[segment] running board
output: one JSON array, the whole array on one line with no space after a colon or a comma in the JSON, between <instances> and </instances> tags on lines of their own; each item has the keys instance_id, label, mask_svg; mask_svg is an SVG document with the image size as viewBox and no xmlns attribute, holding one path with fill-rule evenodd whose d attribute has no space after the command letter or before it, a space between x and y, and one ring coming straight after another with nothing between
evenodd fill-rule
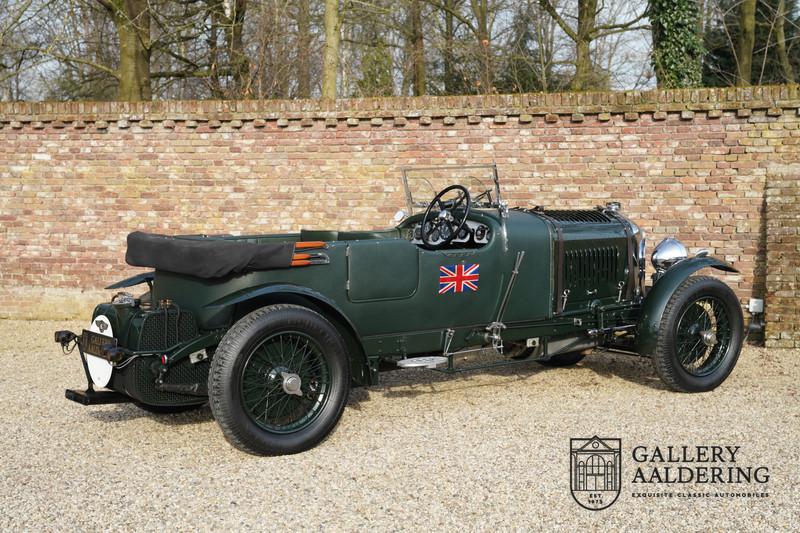
<instances>
[{"instance_id":1,"label":"running board","mask_svg":"<svg viewBox=\"0 0 800 533\"><path fill-rule=\"evenodd\" d=\"M420 368L435 369L439 366L448 364L448 357L440 356L426 356L422 357L415 357L402 359L396 362L397 366L401 368Z\"/></svg>"},{"instance_id":2,"label":"running board","mask_svg":"<svg viewBox=\"0 0 800 533\"><path fill-rule=\"evenodd\" d=\"M396 362L397 366L402 369L418 368L431 369L439 372L451 374L494 368L499 367L526 364L538 360L532 357L518 360L510 359L503 359L487 363L482 363L458 367L453 364L453 356L459 355L464 353L481 351L486 348L479 348L481 349L468 350L452 353L449 357L441 356L429 356L405 358ZM445 368L438 368L445 365Z\"/></svg>"},{"instance_id":3,"label":"running board","mask_svg":"<svg viewBox=\"0 0 800 533\"><path fill-rule=\"evenodd\" d=\"M450 374L464 373L479 370L483 370L502 367L529 364L535 361L541 361L532 357L531 357L523 359L503 359L487 363L483 363L461 366L450 365L446 368L435 368L434 371Z\"/></svg>"},{"instance_id":4,"label":"running board","mask_svg":"<svg viewBox=\"0 0 800 533\"><path fill-rule=\"evenodd\" d=\"M65 397L70 400L86 406L91 405L98 405L124 403L129 403L135 401L130 397L115 391L99 391L91 389L83 391L80 390L66 389L65 393Z\"/></svg>"}]
</instances>

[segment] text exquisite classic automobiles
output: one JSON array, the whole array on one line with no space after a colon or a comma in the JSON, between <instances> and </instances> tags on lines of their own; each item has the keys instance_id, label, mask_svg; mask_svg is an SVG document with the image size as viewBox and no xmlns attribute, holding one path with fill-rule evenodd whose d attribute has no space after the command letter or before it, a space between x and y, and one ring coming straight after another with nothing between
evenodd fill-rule
<instances>
[{"instance_id":1,"label":"text exquisite classic automobiles","mask_svg":"<svg viewBox=\"0 0 800 533\"><path fill-rule=\"evenodd\" d=\"M464 184L453 184L436 193L432 185L442 169L416 169L402 173L409 212L399 212L397 227L378 231L337 231L303 230L294 234L243 236L165 236L136 232L128 235L127 263L155 269L108 286L116 290L146 284L148 290L138 297L122 292L95 308L90 328L79 333L57 331L56 339L66 351L77 346L89 384L87 390L67 390L66 397L86 405L130 401L155 413L187 409L208 403L227 440L239 448L255 454L283 454L304 451L322 441L340 420L351 386L376 384L381 369L419 366L454 372L464 370L453 362L458 355L479 348L492 347L497 359L486 364L518 364L529 359L553 366L573 365L597 347L650 357L660 377L672 389L688 392L709 391L724 382L736 363L744 337L742 307L731 289L716 278L691 275L704 267L736 273L732 265L701 252L691 258L677 239L664 239L652 253L653 281L646 284L645 233L612 203L590 210L551 210L538 207L509 209L503 202L496 167L462 167L454 172ZM424 203L419 203L418 184L430 190Z\"/></svg>"}]
</instances>

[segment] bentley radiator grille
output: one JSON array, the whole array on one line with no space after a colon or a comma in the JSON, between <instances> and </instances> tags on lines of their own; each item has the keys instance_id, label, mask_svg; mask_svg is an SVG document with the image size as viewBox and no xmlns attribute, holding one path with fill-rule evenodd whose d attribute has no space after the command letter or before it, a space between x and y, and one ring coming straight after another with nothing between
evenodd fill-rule
<instances>
[{"instance_id":1,"label":"bentley radiator grille","mask_svg":"<svg viewBox=\"0 0 800 533\"><path fill-rule=\"evenodd\" d=\"M171 347L178 343L191 340L198 335L197 325L192 313L173 308L166 310L159 310L146 314L142 322L138 346L138 350L163 350Z\"/></svg>"},{"instance_id":2,"label":"bentley radiator grille","mask_svg":"<svg viewBox=\"0 0 800 533\"><path fill-rule=\"evenodd\" d=\"M566 261L565 280L568 287L580 287L593 288L601 283L615 280L620 251L615 247L607 246L603 247L568 251L565 255Z\"/></svg>"}]
</instances>

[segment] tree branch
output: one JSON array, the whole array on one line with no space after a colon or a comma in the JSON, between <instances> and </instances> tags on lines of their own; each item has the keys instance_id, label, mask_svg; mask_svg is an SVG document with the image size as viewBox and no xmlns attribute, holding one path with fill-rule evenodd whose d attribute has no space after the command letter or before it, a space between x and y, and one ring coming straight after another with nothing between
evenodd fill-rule
<instances>
[{"instance_id":1,"label":"tree branch","mask_svg":"<svg viewBox=\"0 0 800 533\"><path fill-rule=\"evenodd\" d=\"M448 13L458 20L463 24L469 27L472 32L476 35L479 33L477 29L473 23L467 18L462 14L456 10L449 7L443 4L437 0L425 0L430 4L438 9Z\"/></svg>"},{"instance_id":2,"label":"tree branch","mask_svg":"<svg viewBox=\"0 0 800 533\"><path fill-rule=\"evenodd\" d=\"M87 65L97 70L107 73L117 79L120 77L118 72L114 69L87 59L60 54L50 49L34 47L26 47L27 50L34 51L48 55L54 59L68 63L75 63Z\"/></svg>"},{"instance_id":3,"label":"tree branch","mask_svg":"<svg viewBox=\"0 0 800 533\"><path fill-rule=\"evenodd\" d=\"M108 0L94 0L107 10L109 11L109 13L113 15L116 9L114 5Z\"/></svg>"},{"instance_id":4,"label":"tree branch","mask_svg":"<svg viewBox=\"0 0 800 533\"><path fill-rule=\"evenodd\" d=\"M168 71L152 72L150 75L151 78L205 78L217 76L229 76L233 74L232 69L218 69L210 70L201 69L177 71Z\"/></svg>"},{"instance_id":5,"label":"tree branch","mask_svg":"<svg viewBox=\"0 0 800 533\"><path fill-rule=\"evenodd\" d=\"M549 0L539 0L540 5L553 19L566 34L571 39L576 42L578 41L578 35L566 22L558 13L554 6L553 6Z\"/></svg>"},{"instance_id":6,"label":"tree branch","mask_svg":"<svg viewBox=\"0 0 800 533\"><path fill-rule=\"evenodd\" d=\"M636 26L629 26L619 27L615 29L610 30L603 33L592 33L592 38L596 39L628 31L646 30L650 30L652 28L648 23L644 25Z\"/></svg>"},{"instance_id":7,"label":"tree branch","mask_svg":"<svg viewBox=\"0 0 800 533\"><path fill-rule=\"evenodd\" d=\"M624 23L616 24L595 25L592 30L591 35L592 39L627 30L643 29L645 28L649 29L650 25L645 25L638 27L631 27L635 24L642 20L648 15L648 11L646 9L642 14L631 20Z\"/></svg>"}]
</instances>

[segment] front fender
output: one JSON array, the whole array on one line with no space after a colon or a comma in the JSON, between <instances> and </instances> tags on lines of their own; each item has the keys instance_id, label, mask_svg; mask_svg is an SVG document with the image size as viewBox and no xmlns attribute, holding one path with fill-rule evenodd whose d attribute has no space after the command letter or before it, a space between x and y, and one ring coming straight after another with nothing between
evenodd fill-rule
<instances>
[{"instance_id":1,"label":"front fender","mask_svg":"<svg viewBox=\"0 0 800 533\"><path fill-rule=\"evenodd\" d=\"M651 355L655 352L658 334L662 318L668 302L672 295L685 280L696 271L708 267L727 272L736 273L740 272L729 263L713 257L704 256L687 259L677 263L658 279L644 299L637 331L637 351L643 355Z\"/></svg>"}]
</instances>

